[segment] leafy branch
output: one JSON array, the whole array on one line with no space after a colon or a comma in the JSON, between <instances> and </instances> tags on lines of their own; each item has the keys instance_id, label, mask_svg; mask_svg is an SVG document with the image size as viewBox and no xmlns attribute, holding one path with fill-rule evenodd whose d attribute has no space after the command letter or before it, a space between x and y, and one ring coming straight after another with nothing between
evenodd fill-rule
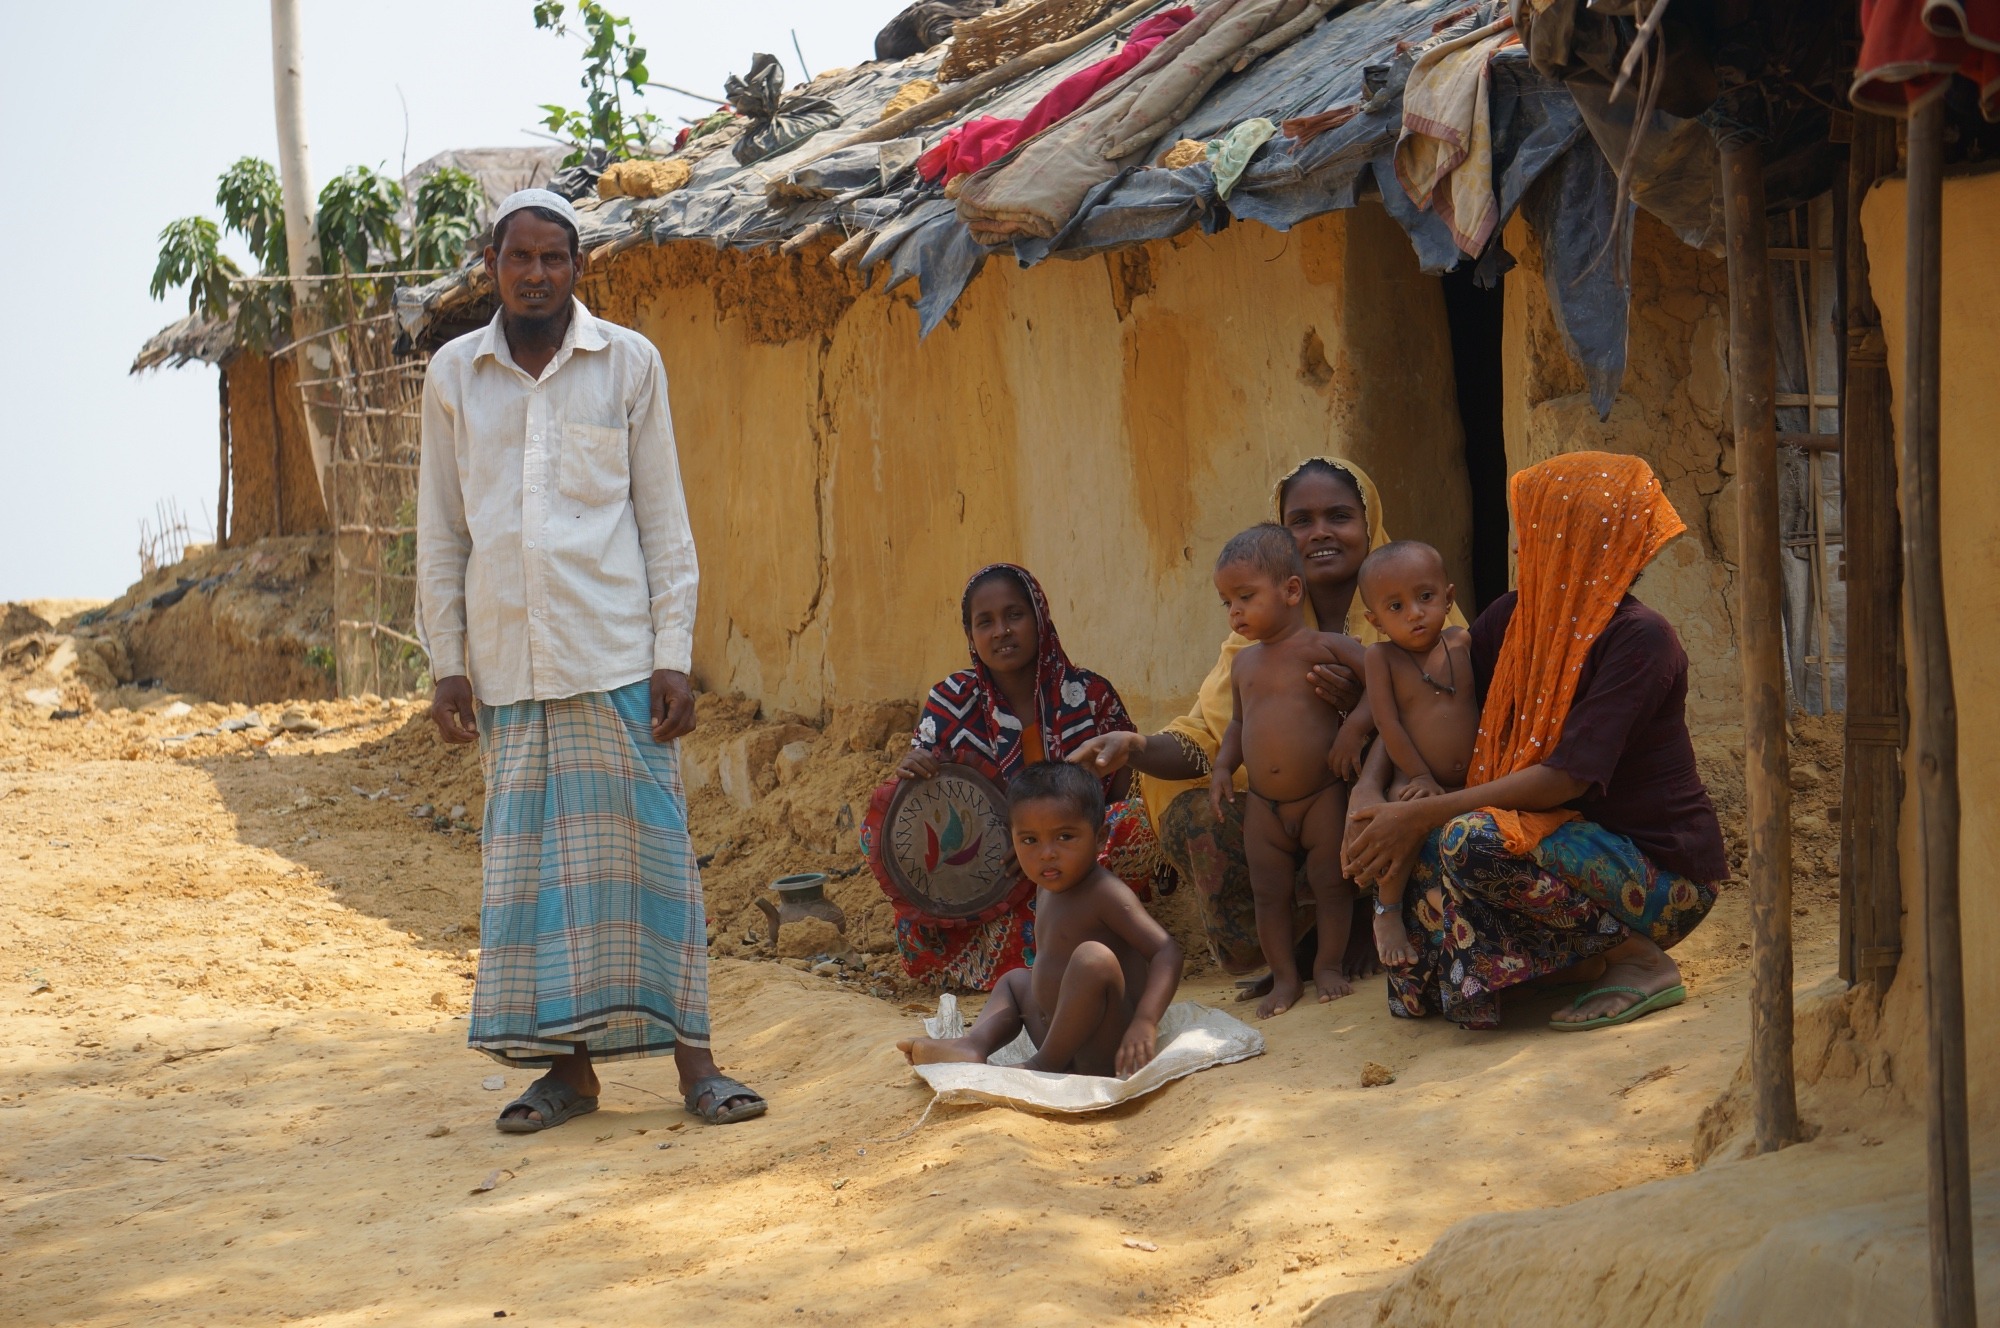
<instances>
[{"instance_id":1,"label":"leafy branch","mask_svg":"<svg viewBox=\"0 0 2000 1328\"><path fill-rule=\"evenodd\" d=\"M148 289L154 299L163 299L168 290L184 284L188 286L188 311L212 319L227 318L230 309L229 280L242 275L237 263L219 251L219 232L215 222L205 217L191 216L172 221L160 232L161 251Z\"/></svg>"},{"instance_id":2,"label":"leafy branch","mask_svg":"<svg viewBox=\"0 0 2000 1328\"><path fill-rule=\"evenodd\" d=\"M237 283L244 273L219 247L222 232L239 234L265 277L289 275L282 189L276 170L267 162L247 155L234 163L219 177L216 201L224 222L198 216L177 219L160 232L161 251L149 288L156 300L182 285L188 286L189 311L217 321L233 320L238 343L258 350L280 343L290 335L291 292L283 282ZM417 189L407 230L402 222L408 199L397 180L358 165L331 179L319 195L315 228L326 270L354 274L403 271L407 259L420 269L450 268L463 260L471 248L478 209L486 196L477 179L460 169L444 168L427 177Z\"/></svg>"},{"instance_id":3,"label":"leafy branch","mask_svg":"<svg viewBox=\"0 0 2000 1328\"><path fill-rule=\"evenodd\" d=\"M601 147L613 160L633 157L657 135L662 122L658 116L639 108L627 111L626 96L642 102L644 85L649 81L645 48L638 45L628 18L611 14L598 0L577 0L574 11L585 41L584 70L578 85L587 93L582 111L555 104L540 105L546 115L542 123L553 133L569 142L574 149L563 165L580 163L591 147ZM534 0L533 15L536 27L562 36L570 32L565 0Z\"/></svg>"}]
</instances>

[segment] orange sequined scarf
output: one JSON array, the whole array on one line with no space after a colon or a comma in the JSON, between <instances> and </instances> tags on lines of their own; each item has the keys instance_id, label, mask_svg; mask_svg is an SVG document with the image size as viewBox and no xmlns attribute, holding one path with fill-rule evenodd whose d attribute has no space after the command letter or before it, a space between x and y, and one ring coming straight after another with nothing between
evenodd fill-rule
<instances>
[{"instance_id":1,"label":"orange sequined scarf","mask_svg":"<svg viewBox=\"0 0 2000 1328\"><path fill-rule=\"evenodd\" d=\"M1487 782L1535 765L1552 753L1560 740L1586 657L1641 570L1684 526L1647 463L1636 456L1583 452L1561 455L1516 473L1509 488L1518 546L1518 598L1486 694L1468 785ZM1510 853L1526 854L1559 825L1578 816L1573 810L1522 812L1487 809L1495 819Z\"/></svg>"}]
</instances>

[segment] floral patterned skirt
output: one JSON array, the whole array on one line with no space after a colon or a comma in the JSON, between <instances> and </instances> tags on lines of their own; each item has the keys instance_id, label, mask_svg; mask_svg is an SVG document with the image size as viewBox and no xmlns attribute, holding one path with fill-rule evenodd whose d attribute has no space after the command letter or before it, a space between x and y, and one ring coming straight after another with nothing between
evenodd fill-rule
<instances>
[{"instance_id":1,"label":"floral patterned skirt","mask_svg":"<svg viewBox=\"0 0 2000 1328\"><path fill-rule=\"evenodd\" d=\"M1158 843L1164 861L1194 888L1203 926L1214 961L1227 973L1238 976L1260 972L1267 967L1256 932L1255 911L1243 839L1243 816L1248 797L1239 795L1217 815L1204 788L1179 793L1162 813ZM1314 925L1315 911L1302 866L1298 874L1299 898L1294 915L1294 934L1301 937Z\"/></svg>"},{"instance_id":2,"label":"floral patterned skirt","mask_svg":"<svg viewBox=\"0 0 2000 1328\"><path fill-rule=\"evenodd\" d=\"M1500 1022L1497 992L1568 967L1610 949L1636 930L1666 949L1679 942L1705 917L1716 899L1716 889L1657 867L1628 838L1586 821L1567 821L1523 858L1508 853L1491 815L1477 811L1454 819L1429 837L1405 890L1404 918L1420 956L1413 966L1389 970L1390 1012L1403 1018L1440 1014L1468 1029L1492 1029Z\"/></svg>"}]
</instances>

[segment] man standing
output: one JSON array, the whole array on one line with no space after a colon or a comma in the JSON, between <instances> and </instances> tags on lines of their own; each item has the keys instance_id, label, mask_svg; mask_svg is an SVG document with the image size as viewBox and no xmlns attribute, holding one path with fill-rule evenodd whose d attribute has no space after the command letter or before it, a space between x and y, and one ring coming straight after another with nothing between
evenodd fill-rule
<instances>
[{"instance_id":1,"label":"man standing","mask_svg":"<svg viewBox=\"0 0 2000 1328\"><path fill-rule=\"evenodd\" d=\"M593 1062L673 1053L687 1110L718 1124L763 1114L765 1099L719 1072L710 1051L704 906L686 822L676 740L696 727L689 671L698 573L669 414L666 377L656 349L634 332L594 318L572 294L579 271L578 220L567 199L532 188L502 202L483 258L502 307L485 329L455 339L432 357L424 389L417 542L419 618L436 682L431 716L447 743L480 742L486 792L480 956L468 1043L507 1065L549 1067L495 1121L501 1132L535 1133L597 1109L599 1086Z\"/></svg>"}]
</instances>

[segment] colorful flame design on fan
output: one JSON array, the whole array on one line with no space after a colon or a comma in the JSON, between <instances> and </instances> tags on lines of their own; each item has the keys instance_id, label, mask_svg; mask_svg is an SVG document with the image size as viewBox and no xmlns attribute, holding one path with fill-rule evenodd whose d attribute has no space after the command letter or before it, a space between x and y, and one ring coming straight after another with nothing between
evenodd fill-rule
<instances>
[{"instance_id":1,"label":"colorful flame design on fan","mask_svg":"<svg viewBox=\"0 0 2000 1328\"><path fill-rule=\"evenodd\" d=\"M925 856L926 871L935 871L941 861L946 865L955 867L964 866L976 857L984 840L984 834L975 835L967 846L965 825L959 811L954 807L950 812L942 833L933 825L926 823L927 850Z\"/></svg>"},{"instance_id":2,"label":"colorful flame design on fan","mask_svg":"<svg viewBox=\"0 0 2000 1328\"><path fill-rule=\"evenodd\" d=\"M938 917L970 917L1004 899L1022 882L1008 864L1010 845L1003 792L979 771L948 762L933 779L903 783L892 797L884 816L883 865L897 890L926 912Z\"/></svg>"}]
</instances>

